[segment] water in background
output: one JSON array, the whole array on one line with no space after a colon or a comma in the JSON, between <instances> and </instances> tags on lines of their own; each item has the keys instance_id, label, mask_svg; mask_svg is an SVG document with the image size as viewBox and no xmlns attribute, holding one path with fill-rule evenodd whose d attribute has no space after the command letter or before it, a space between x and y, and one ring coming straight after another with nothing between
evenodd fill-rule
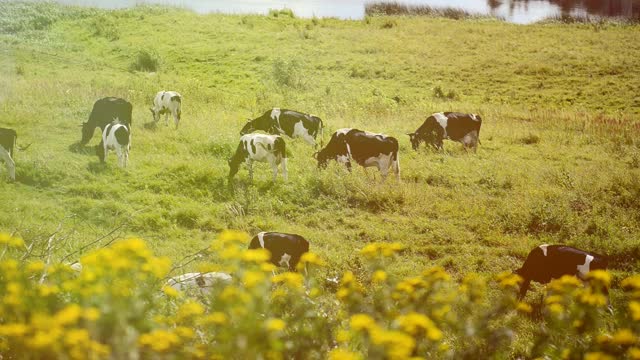
<instances>
[{"instance_id":1,"label":"water in background","mask_svg":"<svg viewBox=\"0 0 640 360\"><path fill-rule=\"evenodd\" d=\"M435 7L449 7L460 8L473 13L489 14L503 18L511 22L524 24L539 21L546 18L566 15L577 16L584 16L640 18L640 0L480 0L400 0L399 3L427 5ZM124 8L144 4L157 4L183 7L201 13L212 13L212 12L245 14L249 13L262 14L268 13L269 9L278 9L287 8L292 10L297 17L336 17L344 19L362 19L364 15L364 4L371 0L186 0L54 0L59 3L106 8Z\"/></svg>"}]
</instances>

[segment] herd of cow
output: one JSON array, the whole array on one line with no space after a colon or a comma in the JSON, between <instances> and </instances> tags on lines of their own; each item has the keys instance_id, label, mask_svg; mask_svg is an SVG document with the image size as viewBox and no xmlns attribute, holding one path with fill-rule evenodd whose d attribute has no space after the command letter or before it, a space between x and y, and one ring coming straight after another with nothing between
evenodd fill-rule
<instances>
[{"instance_id":1,"label":"herd of cow","mask_svg":"<svg viewBox=\"0 0 640 360\"><path fill-rule=\"evenodd\" d=\"M252 165L254 161L270 163L273 171L273 180L277 179L278 168L281 164L283 177L287 179L286 144L281 134L293 139L300 138L316 148L319 134L321 146L324 126L322 120L316 116L286 109L274 108L254 119L250 119L240 131L240 141L234 154L229 160L229 181L231 181L242 163L246 163L251 179L253 174ZM318 167L324 168L331 159L343 164L350 170L352 160L364 167L377 166L384 180L391 169L400 181L399 148L397 139L391 136L350 128L343 128L334 132L326 145L314 154ZM531 281L545 283L565 275L577 276L584 280L589 270L606 269L608 257L561 245L541 245L531 251L522 267L516 271L524 280L521 286L521 297L525 296ZM80 144L85 145L90 141L96 128L101 130L102 137L96 153L104 163L109 150L116 150L120 167L126 167L131 143L132 104L122 98L106 97L95 102L88 121L82 124L82 136ZM417 150L423 142L437 149L443 149L443 140L448 139L462 143L466 149L477 150L482 119L479 115L454 112L441 112L430 115L417 130L408 134L413 149ZM309 250L309 241L298 235L273 232L261 232L252 239L249 248L265 248L271 252L271 262L294 271L301 256ZM173 118L177 130L181 117L182 96L175 91L161 91L155 95L151 109L155 123L164 113L167 126L169 113ZM199 288L202 292L216 281L229 281L229 275L217 273L189 273L169 280L169 285L179 290L188 287ZM17 132L12 129L0 128L0 156L5 162L10 178L15 180L14 146L16 146Z\"/></svg>"}]
</instances>

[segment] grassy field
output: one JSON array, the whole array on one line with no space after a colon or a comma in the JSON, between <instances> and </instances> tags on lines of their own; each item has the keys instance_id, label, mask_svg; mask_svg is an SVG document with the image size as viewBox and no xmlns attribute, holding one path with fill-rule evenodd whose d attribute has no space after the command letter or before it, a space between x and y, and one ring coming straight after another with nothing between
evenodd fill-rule
<instances>
[{"instance_id":1,"label":"grassy field","mask_svg":"<svg viewBox=\"0 0 640 360\"><path fill-rule=\"evenodd\" d=\"M142 7L115 11L69 8L46 4L1 3L0 12L0 126L17 129L19 145L33 144L15 155L17 182L0 181L0 229L22 236L33 248L32 256L43 256L49 247L55 259L77 260L79 253L116 239L135 235L148 240L155 253L179 260L208 245L222 229L293 232L307 237L313 250L328 261L327 276L349 269L357 274L363 270L357 250L371 242L398 241L408 248L391 271L404 276L430 265L441 265L457 277L472 271L487 275L518 268L531 248L543 243L566 244L612 256L614 305L620 278L638 272L640 253L640 58L639 27L612 23L516 25L485 19L459 21L424 17L369 17L362 21L294 18L288 12L274 12L269 16L199 15L179 9ZM236 148L242 124L274 106L318 114L326 124L325 144L333 130L348 126L396 136L400 142L401 183L358 168L351 175L335 164L324 171L317 170L311 147L298 140L289 140L289 181L272 183L268 164L258 164L253 185L242 168L232 192L227 185L227 160ZM134 106L130 167L119 169L114 155L101 165L92 147L79 150L73 146L80 138L80 123L87 120L94 102L105 95L127 98ZM412 151L406 133L415 130L430 113L438 111L475 112L484 117L478 154L465 154L458 143L446 142L444 154L426 149ZM158 90L174 90L183 94L183 118L180 129L151 124L151 99ZM136 71L155 62L155 71ZM98 131L89 145L98 144Z\"/></svg>"}]
</instances>

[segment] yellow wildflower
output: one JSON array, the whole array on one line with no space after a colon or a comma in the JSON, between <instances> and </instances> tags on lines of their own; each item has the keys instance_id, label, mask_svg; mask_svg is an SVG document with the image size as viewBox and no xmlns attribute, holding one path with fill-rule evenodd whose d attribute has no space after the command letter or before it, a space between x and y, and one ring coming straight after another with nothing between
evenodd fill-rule
<instances>
[{"instance_id":1,"label":"yellow wildflower","mask_svg":"<svg viewBox=\"0 0 640 360\"><path fill-rule=\"evenodd\" d=\"M82 317L86 319L86 320L93 321L97 320L100 316L100 312L97 308L91 307L83 310L83 312Z\"/></svg>"},{"instance_id":2,"label":"yellow wildflower","mask_svg":"<svg viewBox=\"0 0 640 360\"><path fill-rule=\"evenodd\" d=\"M624 328L626 329L621 329L616 332L612 337L611 342L618 345L625 345L627 346L635 344L637 339L636 337L630 329Z\"/></svg>"},{"instance_id":3,"label":"yellow wildflower","mask_svg":"<svg viewBox=\"0 0 640 360\"><path fill-rule=\"evenodd\" d=\"M259 264L268 261L271 257L270 252L266 249L261 248L259 249L253 249L245 250L242 256L242 260L246 262L255 263Z\"/></svg>"},{"instance_id":4,"label":"yellow wildflower","mask_svg":"<svg viewBox=\"0 0 640 360\"><path fill-rule=\"evenodd\" d=\"M563 297L560 295L551 295L545 298L545 303L547 304L560 303L563 301Z\"/></svg>"},{"instance_id":5,"label":"yellow wildflower","mask_svg":"<svg viewBox=\"0 0 640 360\"><path fill-rule=\"evenodd\" d=\"M586 353L583 359L586 360L615 360L615 357L614 357L602 352L589 352L591 353Z\"/></svg>"},{"instance_id":6,"label":"yellow wildflower","mask_svg":"<svg viewBox=\"0 0 640 360\"><path fill-rule=\"evenodd\" d=\"M213 312L212 314L208 315L204 318L204 323L208 324L223 325L227 323L227 317L224 313L220 312Z\"/></svg>"},{"instance_id":7,"label":"yellow wildflower","mask_svg":"<svg viewBox=\"0 0 640 360\"><path fill-rule=\"evenodd\" d=\"M268 319L265 323L265 328L269 331L273 332L277 332L282 331L285 327L286 324L283 320L275 318L270 318L272 319Z\"/></svg>"},{"instance_id":8,"label":"yellow wildflower","mask_svg":"<svg viewBox=\"0 0 640 360\"><path fill-rule=\"evenodd\" d=\"M64 326L76 323L82 314L82 309L79 305L75 304L71 304L66 307L55 314L54 319L55 322L62 326Z\"/></svg>"},{"instance_id":9,"label":"yellow wildflower","mask_svg":"<svg viewBox=\"0 0 640 360\"><path fill-rule=\"evenodd\" d=\"M351 338L351 334L349 331L341 329L342 330L338 330L336 334L336 341L340 343L345 343L349 342Z\"/></svg>"},{"instance_id":10,"label":"yellow wildflower","mask_svg":"<svg viewBox=\"0 0 640 360\"><path fill-rule=\"evenodd\" d=\"M250 289L255 287L259 284L265 280L265 274L261 271L246 271L243 276L243 283L246 287Z\"/></svg>"},{"instance_id":11,"label":"yellow wildflower","mask_svg":"<svg viewBox=\"0 0 640 360\"><path fill-rule=\"evenodd\" d=\"M531 313L533 309L532 308L528 303L523 302L519 302L517 305L517 310L526 313Z\"/></svg>"},{"instance_id":12,"label":"yellow wildflower","mask_svg":"<svg viewBox=\"0 0 640 360\"><path fill-rule=\"evenodd\" d=\"M605 295L598 293L594 293L590 291L586 291L581 293L579 297L579 301L585 304L591 305L594 306L605 306L607 303L607 298Z\"/></svg>"},{"instance_id":13,"label":"yellow wildflower","mask_svg":"<svg viewBox=\"0 0 640 360\"><path fill-rule=\"evenodd\" d=\"M28 330L28 326L24 324L20 323L7 323L9 324L0 325L0 337L21 337L25 335Z\"/></svg>"},{"instance_id":14,"label":"yellow wildflower","mask_svg":"<svg viewBox=\"0 0 640 360\"><path fill-rule=\"evenodd\" d=\"M592 282L597 284L601 284L603 286L607 288L610 286L611 281L611 277L610 273L604 270L592 270L594 271L590 271L587 275L587 279Z\"/></svg>"},{"instance_id":15,"label":"yellow wildflower","mask_svg":"<svg viewBox=\"0 0 640 360\"><path fill-rule=\"evenodd\" d=\"M271 272L275 271L277 268L273 263L269 262L265 262L261 264L260 265L260 269L263 271L268 273Z\"/></svg>"},{"instance_id":16,"label":"yellow wildflower","mask_svg":"<svg viewBox=\"0 0 640 360\"><path fill-rule=\"evenodd\" d=\"M303 287L303 276L298 273L289 272L285 272L272 277L272 282L277 284L278 283L282 283L292 288L297 288L299 289Z\"/></svg>"},{"instance_id":17,"label":"yellow wildflower","mask_svg":"<svg viewBox=\"0 0 640 360\"><path fill-rule=\"evenodd\" d=\"M217 240L226 245L231 244L241 244L243 245L247 243L249 239L249 235L244 232L231 230L226 230L220 233Z\"/></svg>"},{"instance_id":18,"label":"yellow wildflower","mask_svg":"<svg viewBox=\"0 0 640 360\"><path fill-rule=\"evenodd\" d=\"M90 342L90 335L86 329L69 329L66 333L64 339L65 344L69 346L76 346L80 344L84 344Z\"/></svg>"},{"instance_id":19,"label":"yellow wildflower","mask_svg":"<svg viewBox=\"0 0 640 360\"><path fill-rule=\"evenodd\" d=\"M377 283L382 283L386 281L387 279L387 274L385 271L381 270L378 270L374 272L372 276L372 282Z\"/></svg>"},{"instance_id":20,"label":"yellow wildflower","mask_svg":"<svg viewBox=\"0 0 640 360\"><path fill-rule=\"evenodd\" d=\"M362 356L356 353L347 350L341 349L333 349L329 354L328 359L331 360L358 360L362 359Z\"/></svg>"},{"instance_id":21,"label":"yellow wildflower","mask_svg":"<svg viewBox=\"0 0 640 360\"><path fill-rule=\"evenodd\" d=\"M153 351L158 352L168 352L173 347L180 344L180 338L174 333L169 331L163 330L155 330L150 333L140 335L138 342L141 346L145 346L150 347Z\"/></svg>"},{"instance_id":22,"label":"yellow wildflower","mask_svg":"<svg viewBox=\"0 0 640 360\"><path fill-rule=\"evenodd\" d=\"M519 275L506 271L508 272L503 272L498 275L497 278L500 287L504 289L511 288L518 288L520 284L523 280Z\"/></svg>"},{"instance_id":23,"label":"yellow wildflower","mask_svg":"<svg viewBox=\"0 0 640 360\"><path fill-rule=\"evenodd\" d=\"M43 271L45 267L45 263L41 261L32 261L34 262L29 262L26 267L26 271L30 273L38 273Z\"/></svg>"},{"instance_id":24,"label":"yellow wildflower","mask_svg":"<svg viewBox=\"0 0 640 360\"><path fill-rule=\"evenodd\" d=\"M192 301L188 301L183 304L177 311L176 317L178 321L182 321L188 318L195 316L202 315L204 312L204 307L199 303Z\"/></svg>"},{"instance_id":25,"label":"yellow wildflower","mask_svg":"<svg viewBox=\"0 0 640 360\"><path fill-rule=\"evenodd\" d=\"M630 359L635 360L640 360L640 348L636 347L632 347L628 349L627 354Z\"/></svg>"},{"instance_id":26,"label":"yellow wildflower","mask_svg":"<svg viewBox=\"0 0 640 360\"><path fill-rule=\"evenodd\" d=\"M629 310L631 317L634 321L640 321L640 302L638 301L630 301L628 305Z\"/></svg>"},{"instance_id":27,"label":"yellow wildflower","mask_svg":"<svg viewBox=\"0 0 640 360\"><path fill-rule=\"evenodd\" d=\"M194 338L195 334L194 330L188 327L183 326L179 326L175 328L175 333L182 338L189 339Z\"/></svg>"},{"instance_id":28,"label":"yellow wildflower","mask_svg":"<svg viewBox=\"0 0 640 360\"><path fill-rule=\"evenodd\" d=\"M376 326L375 320L366 314L356 314L350 317L350 325L352 329L356 331L363 330L369 330Z\"/></svg>"},{"instance_id":29,"label":"yellow wildflower","mask_svg":"<svg viewBox=\"0 0 640 360\"><path fill-rule=\"evenodd\" d=\"M165 285L162 287L162 291L168 296L174 298L178 297L180 294L180 292L171 286Z\"/></svg>"},{"instance_id":30,"label":"yellow wildflower","mask_svg":"<svg viewBox=\"0 0 640 360\"><path fill-rule=\"evenodd\" d=\"M439 280L446 281L450 280L450 276L445 270L445 269L439 266L435 266L430 268L423 271L422 274L423 277L433 280Z\"/></svg>"},{"instance_id":31,"label":"yellow wildflower","mask_svg":"<svg viewBox=\"0 0 640 360\"><path fill-rule=\"evenodd\" d=\"M304 269L305 265L308 264L319 266L324 266L326 265L324 261L316 254L311 252L305 252L301 257L297 266L297 270L302 271L300 270Z\"/></svg>"},{"instance_id":32,"label":"yellow wildflower","mask_svg":"<svg viewBox=\"0 0 640 360\"><path fill-rule=\"evenodd\" d=\"M561 304L555 303L551 304L550 304L548 308L551 313L557 315L559 315L563 313L564 312L564 308Z\"/></svg>"}]
</instances>

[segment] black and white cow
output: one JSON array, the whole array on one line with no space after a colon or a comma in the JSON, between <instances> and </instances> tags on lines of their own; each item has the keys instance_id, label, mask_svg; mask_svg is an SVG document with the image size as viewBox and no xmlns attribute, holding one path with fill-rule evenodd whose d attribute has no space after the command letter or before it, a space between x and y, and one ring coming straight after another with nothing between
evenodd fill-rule
<instances>
[{"instance_id":1,"label":"black and white cow","mask_svg":"<svg viewBox=\"0 0 640 360\"><path fill-rule=\"evenodd\" d=\"M319 117L291 110L276 108L267 111L261 116L252 120L250 118L240 132L241 135L251 133L260 130L272 134L285 135L291 138L301 138L310 145L317 146L316 141L317 136L319 133L322 141L323 122Z\"/></svg>"},{"instance_id":2,"label":"black and white cow","mask_svg":"<svg viewBox=\"0 0 640 360\"><path fill-rule=\"evenodd\" d=\"M17 134L15 130L6 128L0 128L0 159L4 160L9 176L11 180L15 180L15 164L13 158L13 153L17 138Z\"/></svg>"},{"instance_id":3,"label":"black and white cow","mask_svg":"<svg viewBox=\"0 0 640 360\"><path fill-rule=\"evenodd\" d=\"M153 115L154 122L158 122L161 115L165 114L165 123L168 127L168 116L171 112L177 130L181 116L181 106L182 98L180 94L174 91L161 91L156 94L153 103L153 107L149 108Z\"/></svg>"},{"instance_id":4,"label":"black and white cow","mask_svg":"<svg viewBox=\"0 0 640 360\"><path fill-rule=\"evenodd\" d=\"M263 248L269 250L271 254L271 262L276 265L286 267L291 271L295 271L301 256L305 253L309 251L309 242L300 235L274 232L260 232L252 238L248 249L254 249Z\"/></svg>"},{"instance_id":5,"label":"black and white cow","mask_svg":"<svg viewBox=\"0 0 640 360\"><path fill-rule=\"evenodd\" d=\"M455 112L433 113L424 122L414 133L409 133L409 135L413 150L417 150L422 142L429 144L438 149L443 149L443 140L448 139L462 143L466 149L471 148L476 152L479 141L479 136L482 120L480 116L475 114L467 114Z\"/></svg>"},{"instance_id":6,"label":"black and white cow","mask_svg":"<svg viewBox=\"0 0 640 360\"><path fill-rule=\"evenodd\" d=\"M273 172L273 181L277 180L278 165L282 164L282 172L284 180L287 180L287 169L286 146L284 140L279 135L252 134L242 135L236 151L232 157L228 162L230 167L229 178L230 182L238 171L241 163L246 163L249 171L250 179L253 180L253 170L252 165L254 161L263 162L267 162L271 165Z\"/></svg>"},{"instance_id":7,"label":"black and white cow","mask_svg":"<svg viewBox=\"0 0 640 360\"><path fill-rule=\"evenodd\" d=\"M564 275L569 275L576 276L584 281L588 272L592 270L605 270L608 265L608 261L607 257L568 246L560 245L541 245L530 251L522 267L513 272L524 278L520 288L520 298L524 297L529 288L531 280L533 281L545 284Z\"/></svg>"},{"instance_id":8,"label":"black and white cow","mask_svg":"<svg viewBox=\"0 0 640 360\"><path fill-rule=\"evenodd\" d=\"M346 165L347 169L351 170L351 160L355 160L360 166L367 167L376 166L382 174L383 180L388 174L391 168L395 174L397 179L400 180L400 170L398 152L399 147L397 139L386 135L372 133L356 129L348 128L344 128L336 131L332 136L328 144L321 150L314 155L318 162L318 167L325 168L329 160L335 160Z\"/></svg>"},{"instance_id":9,"label":"black and white cow","mask_svg":"<svg viewBox=\"0 0 640 360\"><path fill-rule=\"evenodd\" d=\"M118 118L122 124L126 124L130 127L132 120L132 104L123 99L114 97L106 97L95 102L91 113L87 122L82 124L82 138L80 142L81 146L87 144L93 136L96 127L100 128L101 132L103 132L104 128L113 121L114 118Z\"/></svg>"},{"instance_id":10,"label":"black and white cow","mask_svg":"<svg viewBox=\"0 0 640 360\"><path fill-rule=\"evenodd\" d=\"M131 135L128 124L121 124L117 118L111 123L107 125L103 131L102 140L98 147L97 152L101 162L105 162L109 150L112 149L116 151L118 157L119 167L127 167L131 140Z\"/></svg>"},{"instance_id":11,"label":"black and white cow","mask_svg":"<svg viewBox=\"0 0 640 360\"><path fill-rule=\"evenodd\" d=\"M208 295L214 290L216 286L226 285L232 281L232 278L230 274L219 272L208 272L206 273L196 272L194 273L187 273L173 277L167 280L167 286L169 286L176 290L184 292L192 293L194 292L203 295Z\"/></svg>"}]
</instances>

